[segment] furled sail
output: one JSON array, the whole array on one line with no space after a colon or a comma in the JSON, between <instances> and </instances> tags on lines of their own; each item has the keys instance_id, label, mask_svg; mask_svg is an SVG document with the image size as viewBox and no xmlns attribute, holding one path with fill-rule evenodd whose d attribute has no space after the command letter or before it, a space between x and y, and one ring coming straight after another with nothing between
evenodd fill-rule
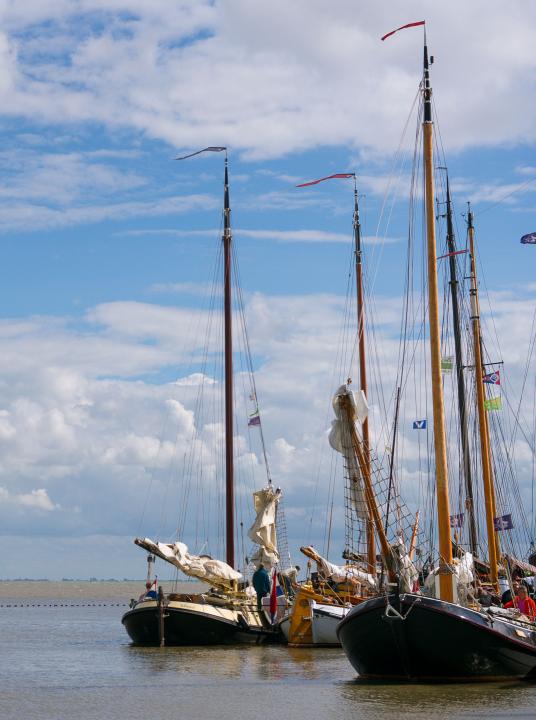
<instances>
[{"instance_id":1,"label":"furled sail","mask_svg":"<svg viewBox=\"0 0 536 720\"><path fill-rule=\"evenodd\" d=\"M397 565L399 578L399 588L401 592L414 592L418 582L419 574L410 556L402 539L398 538L396 542L391 545L391 549Z\"/></svg>"},{"instance_id":2,"label":"furled sail","mask_svg":"<svg viewBox=\"0 0 536 720\"><path fill-rule=\"evenodd\" d=\"M351 500L358 517L364 520L368 519L368 512L362 479L353 447L351 435L351 429L346 414L341 411L340 402L341 395L348 397L353 408L356 421L360 426L368 416L368 406L366 398L362 391L356 394L349 390L346 385L342 385L337 391L333 398L332 403L336 418L332 423L329 439L330 446L344 456L347 471L351 482L350 487Z\"/></svg>"},{"instance_id":3,"label":"furled sail","mask_svg":"<svg viewBox=\"0 0 536 720\"><path fill-rule=\"evenodd\" d=\"M324 579L336 582L344 582L350 580L354 580L367 585L371 588L376 589L377 587L376 579L372 575L353 565L349 565L339 566L322 557L312 546L300 548L301 552L314 560L317 564L317 569L319 573Z\"/></svg>"},{"instance_id":4,"label":"furled sail","mask_svg":"<svg viewBox=\"0 0 536 720\"><path fill-rule=\"evenodd\" d=\"M233 581L241 580L242 575L223 561L213 559L208 556L199 556L190 554L186 545L180 542L176 542L172 544L156 543L148 538L136 538L134 542L141 547L165 560L176 567L187 576L194 577L207 583L228 587L231 587Z\"/></svg>"},{"instance_id":5,"label":"furled sail","mask_svg":"<svg viewBox=\"0 0 536 720\"><path fill-rule=\"evenodd\" d=\"M273 567L279 560L276 538L276 516L277 506L281 497L281 491L278 487L275 491L271 484L265 488L254 493L253 495L256 518L247 535L258 547L251 557L251 561L257 564L262 564L266 567Z\"/></svg>"}]
</instances>

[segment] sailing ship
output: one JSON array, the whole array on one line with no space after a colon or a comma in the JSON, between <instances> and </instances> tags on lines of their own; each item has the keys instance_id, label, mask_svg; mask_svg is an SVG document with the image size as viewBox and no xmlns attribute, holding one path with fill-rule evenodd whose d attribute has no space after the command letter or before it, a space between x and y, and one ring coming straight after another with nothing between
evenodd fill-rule
<instances>
[{"instance_id":1,"label":"sailing ship","mask_svg":"<svg viewBox=\"0 0 536 720\"><path fill-rule=\"evenodd\" d=\"M489 605L490 594L483 598L471 551L458 558L453 558L443 391L441 372L441 336L439 318L434 196L433 131L429 58L425 32L423 79L422 83L423 117L422 125L425 183L429 325L434 430L436 503L439 549L439 566L425 584L427 595L406 586L388 548L382 540L382 555L389 574L389 582L384 593L353 608L339 624L338 634L344 650L353 666L362 678L438 681L475 681L520 678L536 680L536 628L531 620L517 611ZM475 257L473 215L468 212L468 233L471 268L471 322L473 330L474 370L481 445L481 456L489 562L480 561L480 568L489 571L487 579L492 595L499 591L499 553L496 529L497 512L492 474L488 423L485 406L484 387L485 368L482 353ZM477 552L476 530L469 511L470 550ZM472 486L465 476L467 509L472 510ZM379 513L374 512L374 521L380 538L383 532L383 521ZM462 435L463 464L467 467L467 449ZM373 505L377 502L372 492L368 498Z\"/></svg>"},{"instance_id":2,"label":"sailing ship","mask_svg":"<svg viewBox=\"0 0 536 720\"><path fill-rule=\"evenodd\" d=\"M226 561L217 560L207 555L197 555L189 552L187 545L179 541L168 543L154 541L149 538L135 538L135 544L148 552L149 569L155 556L165 561L187 576L210 585L210 591L194 593L164 593L160 585L156 598L152 592L138 602L133 602L121 620L133 642L142 645L208 645L232 642L253 642L278 641L280 637L279 629L273 627L266 613L258 609L254 591L244 581L242 573L235 568L235 523L233 370L232 285L233 253L230 212L228 161L226 147L210 147L179 159L205 152L225 152L223 220L224 361L225 379L225 491ZM249 538L258 546L250 561L270 568L279 561L276 539L276 514L281 495L280 489L274 488L269 473L263 438L261 433L267 475L267 486L254 493L255 520L249 532ZM257 406L248 425L261 425ZM253 384L255 402L256 392Z\"/></svg>"},{"instance_id":3,"label":"sailing ship","mask_svg":"<svg viewBox=\"0 0 536 720\"><path fill-rule=\"evenodd\" d=\"M366 557L355 558L349 547L349 536L354 530L346 527L347 541L343 556L347 561L345 565L336 565L324 558L312 547L301 547L301 552L316 563L317 570L314 582L304 582L297 588L296 595L289 610L280 622L280 627L289 645L311 647L341 646L336 631L340 621L354 605L377 592L375 539L374 528L366 506L360 475L349 438L348 429L338 410L337 395L333 401L336 418L333 422L329 438L331 447L343 456L347 475L347 497L349 506L346 518L353 512L357 520L364 525L366 538ZM353 227L356 293L357 331L360 389L355 395L362 433L365 462L370 469L370 463L365 332L365 314L361 228L356 173L335 173L322 179L301 184L296 187L305 187L333 179L353 179L354 189Z\"/></svg>"}]
</instances>

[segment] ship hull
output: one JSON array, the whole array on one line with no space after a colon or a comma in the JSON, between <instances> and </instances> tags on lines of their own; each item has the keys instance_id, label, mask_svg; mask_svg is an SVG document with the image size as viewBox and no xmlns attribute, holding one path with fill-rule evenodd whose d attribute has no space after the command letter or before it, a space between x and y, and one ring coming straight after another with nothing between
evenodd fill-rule
<instances>
[{"instance_id":1,"label":"ship hull","mask_svg":"<svg viewBox=\"0 0 536 720\"><path fill-rule=\"evenodd\" d=\"M412 594L375 598L353 608L339 625L337 633L347 657L361 678L444 682L465 681L490 681L506 679L536 679L536 632L532 625L430 598Z\"/></svg>"},{"instance_id":2,"label":"ship hull","mask_svg":"<svg viewBox=\"0 0 536 720\"><path fill-rule=\"evenodd\" d=\"M259 643L280 641L280 635L268 626L256 609L243 607L238 609L217 606L210 603L181 602L169 601L164 608L164 642L165 646L217 645L235 643ZM137 645L160 646L160 615L157 601L145 601L138 604L123 616L122 622L133 643Z\"/></svg>"}]
</instances>

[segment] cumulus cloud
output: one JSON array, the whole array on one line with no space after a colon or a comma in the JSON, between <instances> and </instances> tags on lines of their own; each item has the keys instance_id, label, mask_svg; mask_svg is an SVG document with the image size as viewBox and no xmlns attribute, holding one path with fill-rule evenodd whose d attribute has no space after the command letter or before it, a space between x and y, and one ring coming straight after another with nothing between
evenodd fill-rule
<instances>
[{"instance_id":1,"label":"cumulus cloud","mask_svg":"<svg viewBox=\"0 0 536 720\"><path fill-rule=\"evenodd\" d=\"M219 140L256 157L275 156L324 144L358 145L382 152L394 150L400 124L419 80L421 31L408 31L382 44L378 39L394 22L391 4L383 1L372 7L339 0L328 8L318 0L289 4L278 0L268 9L242 0L222 3L192 2L143 4L130 1L103 4L97 0L86 0L83 4L27 2L25 12L12 4L4 8L0 52L3 58L0 82L4 112L54 122L100 122L112 127L128 127L180 147L197 147L217 132ZM433 72L439 105L453 109L446 128L451 148L535 138L532 118L534 93L529 90L535 72L530 33L532 8L525 3L478 2L431 6L421 0L414 0L405 7L406 16L427 16L429 41L437 60Z\"/></svg>"},{"instance_id":2,"label":"cumulus cloud","mask_svg":"<svg viewBox=\"0 0 536 720\"><path fill-rule=\"evenodd\" d=\"M48 496L46 489L42 488L33 490L28 493L16 494L12 494L4 487L0 486L0 504L5 506L18 507L16 506L27 508L41 510L48 512L58 509L59 506L55 505Z\"/></svg>"}]
</instances>

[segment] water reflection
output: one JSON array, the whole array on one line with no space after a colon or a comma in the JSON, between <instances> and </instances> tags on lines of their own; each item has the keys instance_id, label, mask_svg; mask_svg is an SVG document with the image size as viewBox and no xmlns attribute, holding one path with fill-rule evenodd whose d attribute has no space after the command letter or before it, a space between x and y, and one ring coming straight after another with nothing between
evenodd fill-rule
<instances>
[{"instance_id":1,"label":"water reflection","mask_svg":"<svg viewBox=\"0 0 536 720\"><path fill-rule=\"evenodd\" d=\"M534 686L518 682L466 684L443 684L445 685L367 682L357 680L341 683L337 688L340 698L340 705L344 710L340 719L355 718L356 714L360 716L368 708L367 717L379 720L395 716L399 719L421 717L446 718L483 717L513 717L517 718L534 717L534 705L536 698L536 690Z\"/></svg>"}]
</instances>

